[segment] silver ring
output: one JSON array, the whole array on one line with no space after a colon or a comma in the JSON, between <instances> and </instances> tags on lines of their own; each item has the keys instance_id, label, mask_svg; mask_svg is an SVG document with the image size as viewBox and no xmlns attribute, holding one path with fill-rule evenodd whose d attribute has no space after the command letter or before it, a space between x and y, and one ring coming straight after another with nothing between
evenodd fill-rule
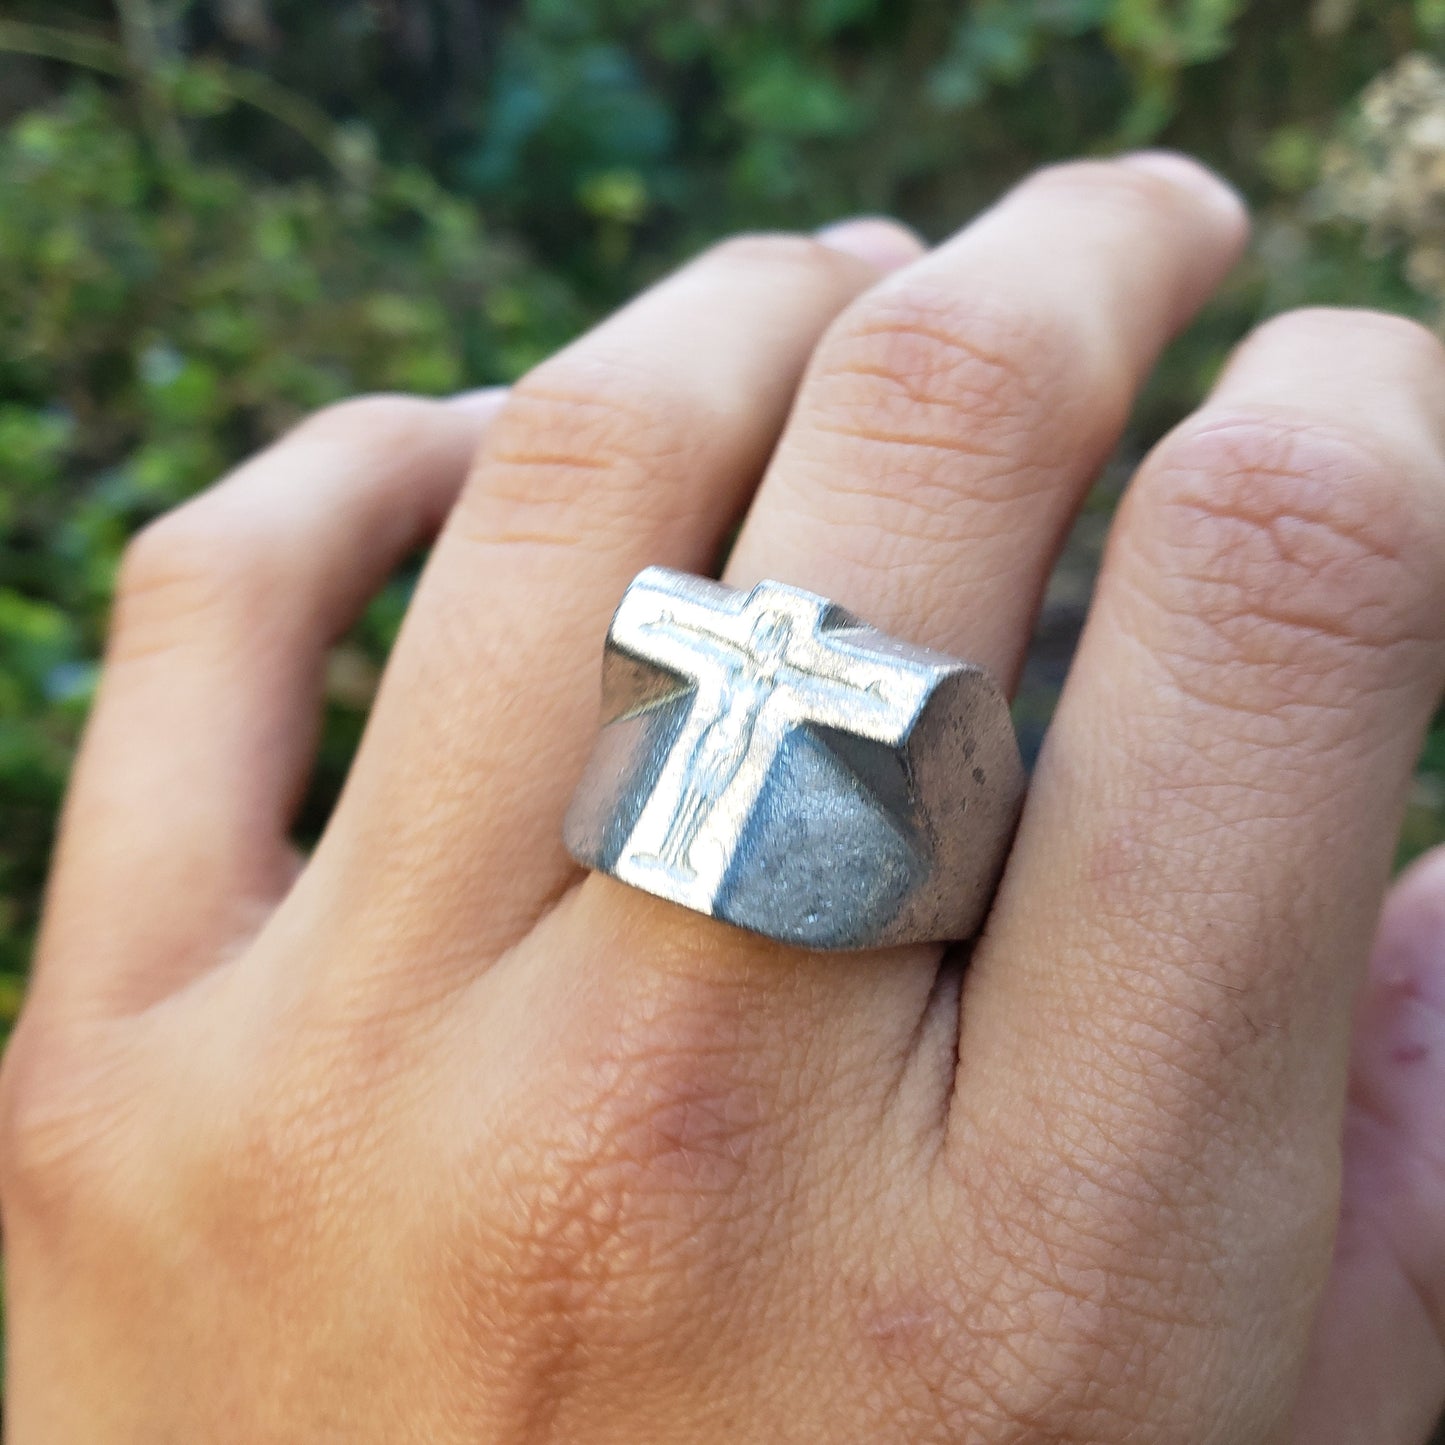
<instances>
[{"instance_id":1,"label":"silver ring","mask_svg":"<svg viewBox=\"0 0 1445 1445\"><path fill-rule=\"evenodd\" d=\"M566 847L581 864L670 901L779 941L824 950L968 939L983 925L1016 827L1026 780L1006 698L983 668L893 639L823 597L767 580L745 592L702 578L652 566L630 583L613 617L603 653L602 729L565 821Z\"/></svg>"}]
</instances>

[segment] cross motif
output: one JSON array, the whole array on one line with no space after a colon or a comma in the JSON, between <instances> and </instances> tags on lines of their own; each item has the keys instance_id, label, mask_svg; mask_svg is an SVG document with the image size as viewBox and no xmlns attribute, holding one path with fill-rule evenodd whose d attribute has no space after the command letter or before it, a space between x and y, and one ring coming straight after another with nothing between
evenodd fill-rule
<instances>
[{"instance_id":1,"label":"cross motif","mask_svg":"<svg viewBox=\"0 0 1445 1445\"><path fill-rule=\"evenodd\" d=\"M919 650L900 648L817 595L766 581L744 595L653 567L630 586L613 621L610 641L624 652L684 680L692 695L689 713L615 866L616 876L695 907L705 905L721 886L731 843L744 825L788 737L796 728L831 727L894 746L901 744L939 670Z\"/></svg>"}]
</instances>

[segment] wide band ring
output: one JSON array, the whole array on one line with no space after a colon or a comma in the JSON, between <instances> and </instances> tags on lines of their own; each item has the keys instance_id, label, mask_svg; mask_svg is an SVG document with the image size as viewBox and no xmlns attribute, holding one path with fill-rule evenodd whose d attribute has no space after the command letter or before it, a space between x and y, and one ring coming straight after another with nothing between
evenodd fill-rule
<instances>
[{"instance_id":1,"label":"wide band ring","mask_svg":"<svg viewBox=\"0 0 1445 1445\"><path fill-rule=\"evenodd\" d=\"M970 938L982 926L1022 807L1025 776L1005 697L984 668L890 638L825 598L769 580L745 592L705 579L653 566L630 583L612 620L604 649L601 733L565 820L565 843L578 862L662 898L780 941L818 949L851 949Z\"/></svg>"}]
</instances>

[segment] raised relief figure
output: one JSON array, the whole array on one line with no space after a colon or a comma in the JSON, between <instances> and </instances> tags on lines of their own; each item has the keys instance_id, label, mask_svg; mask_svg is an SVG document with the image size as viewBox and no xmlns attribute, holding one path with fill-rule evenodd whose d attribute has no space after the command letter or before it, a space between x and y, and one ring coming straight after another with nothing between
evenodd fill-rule
<instances>
[{"instance_id":1,"label":"raised relief figure","mask_svg":"<svg viewBox=\"0 0 1445 1445\"><path fill-rule=\"evenodd\" d=\"M706 820L737 775L748 754L761 714L786 665L793 624L789 615L765 610L756 620L746 647L737 647L712 634L680 624L668 613L647 628L687 632L691 645L710 654L720 663L723 672L719 710L699 735L685 760L681 790L655 859L682 878L695 877L689 854Z\"/></svg>"}]
</instances>

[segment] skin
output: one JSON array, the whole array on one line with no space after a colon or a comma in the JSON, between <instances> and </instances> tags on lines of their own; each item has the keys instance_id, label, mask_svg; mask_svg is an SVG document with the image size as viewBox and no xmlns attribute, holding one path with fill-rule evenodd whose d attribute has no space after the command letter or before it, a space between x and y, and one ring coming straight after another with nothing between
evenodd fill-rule
<instances>
[{"instance_id":1,"label":"skin","mask_svg":"<svg viewBox=\"0 0 1445 1445\"><path fill-rule=\"evenodd\" d=\"M934 252L886 221L722 244L502 394L440 402L372 397L326 411L135 541L122 573L106 674L68 803L32 994L0 1077L0 1172L9 1295L7 1437L20 1445L198 1442L910 1442L1218 1442L1403 1445L1423 1441L1445 1397L1445 855L1425 860L1381 905L1411 766L1445 678L1445 358L1427 332L1380 314L1309 310L1272 321L1244 343L1201 408L1146 459L1119 514L1087 627L991 919L968 965L932 946L845 957L791 952L576 869L560 847L560 819L592 739L599 645L624 584L649 562L707 572L741 515L728 581L773 577L829 595L888 631L983 662L1011 685L1058 545L1159 350L1220 282L1244 243L1245 216L1229 189L1184 158L1160 154L1046 170ZM286 832L310 763L325 650L408 550L439 532L346 791L318 849L302 866Z\"/></svg>"}]
</instances>

